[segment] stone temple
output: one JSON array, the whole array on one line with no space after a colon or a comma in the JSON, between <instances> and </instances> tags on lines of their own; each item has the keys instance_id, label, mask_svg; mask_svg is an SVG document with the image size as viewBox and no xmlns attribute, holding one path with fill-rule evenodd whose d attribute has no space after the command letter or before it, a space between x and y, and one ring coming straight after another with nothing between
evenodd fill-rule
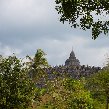
<instances>
[{"instance_id":1,"label":"stone temple","mask_svg":"<svg viewBox=\"0 0 109 109\"><path fill-rule=\"evenodd\" d=\"M80 63L78 59L77 59L73 50L72 50L69 57L65 62L65 65L54 66L52 67L46 68L43 70L47 73L49 80L52 80L58 77L64 78L66 74L67 77L70 77L76 79L80 79L82 77L88 77L96 73L100 70L102 69L99 67L92 66L80 65ZM44 85L43 78L41 81L43 82L43 84L41 83L42 84L37 84L38 86L43 87Z\"/></svg>"},{"instance_id":2,"label":"stone temple","mask_svg":"<svg viewBox=\"0 0 109 109\"><path fill-rule=\"evenodd\" d=\"M72 50L70 54L69 60L68 58L65 62L65 66L73 66L77 67L78 66L79 68L80 64L80 63L78 59L76 59L74 51Z\"/></svg>"}]
</instances>

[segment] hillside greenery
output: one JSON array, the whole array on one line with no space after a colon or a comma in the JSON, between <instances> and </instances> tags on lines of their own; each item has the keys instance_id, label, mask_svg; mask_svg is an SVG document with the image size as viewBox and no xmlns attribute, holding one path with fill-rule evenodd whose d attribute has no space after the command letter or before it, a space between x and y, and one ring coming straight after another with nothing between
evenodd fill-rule
<instances>
[{"instance_id":1,"label":"hillside greenery","mask_svg":"<svg viewBox=\"0 0 109 109\"><path fill-rule=\"evenodd\" d=\"M29 59L29 61L28 62L24 62L20 59L15 56L15 55L7 57L1 56L0 57L0 109L108 109L109 103L109 68L108 66L103 69L97 73L92 75L88 77L87 78L83 77L79 79L74 79L65 75L63 76L59 76L59 75L52 79L48 79L48 75L44 70L45 67L46 69L50 67L45 57L45 53L40 49L38 49L33 59L29 56L25 57ZM38 86L38 84L44 84L44 86L42 87Z\"/></svg>"}]
</instances>

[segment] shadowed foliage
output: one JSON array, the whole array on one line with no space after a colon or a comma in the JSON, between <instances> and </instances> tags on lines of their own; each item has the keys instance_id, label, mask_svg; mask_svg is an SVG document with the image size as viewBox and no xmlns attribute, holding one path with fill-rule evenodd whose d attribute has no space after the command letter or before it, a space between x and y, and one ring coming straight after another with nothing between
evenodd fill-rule
<instances>
[{"instance_id":1,"label":"shadowed foliage","mask_svg":"<svg viewBox=\"0 0 109 109\"><path fill-rule=\"evenodd\" d=\"M34 84L27 74L28 70L25 66L24 68L24 64L21 64L21 60L20 60L15 56L10 56L7 58L2 58L0 62L0 109L24 109L29 107L29 105L30 107L33 99L34 99L35 91L36 89Z\"/></svg>"},{"instance_id":2,"label":"shadowed foliage","mask_svg":"<svg viewBox=\"0 0 109 109\"><path fill-rule=\"evenodd\" d=\"M57 6L56 5L56 9L61 16L59 21L64 23L65 21L70 22L68 23L72 25L70 26L75 28L79 27L81 29L85 30L90 29L92 30L92 38L95 39L102 33L104 33L106 35L108 34L109 28L109 22L108 18L109 12L109 1L107 0L57 0L55 1Z\"/></svg>"}]
</instances>

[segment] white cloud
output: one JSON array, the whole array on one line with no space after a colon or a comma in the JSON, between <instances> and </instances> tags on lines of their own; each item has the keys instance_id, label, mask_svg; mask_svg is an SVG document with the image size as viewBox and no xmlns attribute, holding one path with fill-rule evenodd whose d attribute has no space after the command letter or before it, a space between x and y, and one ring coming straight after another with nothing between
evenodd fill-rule
<instances>
[{"instance_id":1,"label":"white cloud","mask_svg":"<svg viewBox=\"0 0 109 109\"><path fill-rule=\"evenodd\" d=\"M22 57L24 57L28 54L33 56L33 55L38 48L41 48L46 52L48 61L51 65L55 65L64 64L65 60L68 58L73 46L75 54L82 64L87 64L92 65L101 66L104 61L104 56L109 49L108 47L109 43L109 39L103 36L103 38L99 38L95 41L91 39L91 35L89 35L89 31L87 32L78 30L74 30L70 28L70 25L68 25L60 23L55 8L55 1L53 0L0 0L0 42L1 40L0 49L0 54L7 55L12 55L12 53L16 53Z\"/></svg>"},{"instance_id":2,"label":"white cloud","mask_svg":"<svg viewBox=\"0 0 109 109\"><path fill-rule=\"evenodd\" d=\"M0 54L4 55L5 56L9 56L13 54L14 52L16 55L20 55L21 54L21 50L17 49L15 49L6 45L3 45L1 42L0 44Z\"/></svg>"},{"instance_id":3,"label":"white cloud","mask_svg":"<svg viewBox=\"0 0 109 109\"><path fill-rule=\"evenodd\" d=\"M86 64L93 66L103 66L103 64L105 60L105 56L104 56L108 50L109 48L103 47L102 49L100 48L95 48L87 47L87 44L90 43L90 40L86 39L87 38L82 38L78 36L79 37L73 37L68 40L64 40L60 41L62 40L45 39L41 40L43 39L37 41L33 41L30 43L25 44L24 48L23 48L24 50L23 51L27 50L28 51L34 51L35 54L36 49L40 48L45 51L45 53L48 55L46 56L49 62L49 64L54 65L60 65L64 64L66 59L68 58L73 46L74 51L76 56L80 61L81 65L88 65Z\"/></svg>"},{"instance_id":4,"label":"white cloud","mask_svg":"<svg viewBox=\"0 0 109 109\"><path fill-rule=\"evenodd\" d=\"M6 1L2 1L0 7L0 11L1 9L0 13L1 17L0 19L5 21L5 23L9 23L13 25L33 25L35 23L48 23L46 22L50 23L48 21L49 17L51 17L50 13L52 13L52 9L56 10L55 9L53 3L53 1L49 0L36 0L38 1L34 0L4 0Z\"/></svg>"}]
</instances>

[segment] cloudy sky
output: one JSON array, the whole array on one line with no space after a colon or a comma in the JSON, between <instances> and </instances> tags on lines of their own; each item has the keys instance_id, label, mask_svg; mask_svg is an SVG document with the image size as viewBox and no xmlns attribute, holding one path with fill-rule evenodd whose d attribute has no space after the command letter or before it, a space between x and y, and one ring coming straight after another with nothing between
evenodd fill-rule
<instances>
[{"instance_id":1,"label":"cloudy sky","mask_svg":"<svg viewBox=\"0 0 109 109\"><path fill-rule=\"evenodd\" d=\"M81 64L95 66L102 66L105 62L106 54L108 53L109 49L109 37L102 35L96 40L95 41L91 39L91 32L89 31L84 31L76 29L72 29L68 23L64 24L60 23L59 20L59 16L56 11L55 8L55 0L0 0L0 54L1 54L6 56L11 55L14 53L18 56L22 58L23 58L27 55L34 56L35 53L38 48L40 48L47 54L47 58L50 65L55 65L64 64L65 60L68 58L73 46L74 51L77 58L79 59Z\"/></svg>"}]
</instances>

